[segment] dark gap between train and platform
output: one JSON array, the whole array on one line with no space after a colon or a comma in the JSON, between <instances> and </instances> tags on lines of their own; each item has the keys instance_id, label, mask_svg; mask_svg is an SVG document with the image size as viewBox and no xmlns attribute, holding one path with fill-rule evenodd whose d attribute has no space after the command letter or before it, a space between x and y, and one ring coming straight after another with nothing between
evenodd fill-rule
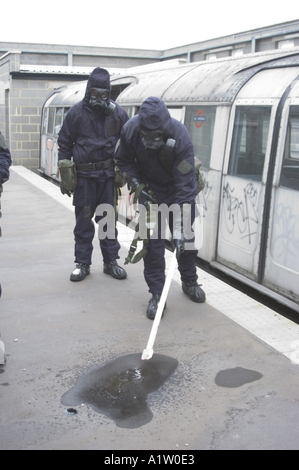
<instances>
[{"instance_id":1,"label":"dark gap between train and platform","mask_svg":"<svg viewBox=\"0 0 299 470\"><path fill-rule=\"evenodd\" d=\"M297 324L299 324L299 315L296 311L285 305L283 305L276 300L264 294L250 286L235 278L213 267L207 262L199 258L197 258L196 264L199 268L212 275L216 278L222 281L253 299L262 304L286 318L292 321ZM167 248L171 250L170 244Z\"/></svg>"}]
</instances>

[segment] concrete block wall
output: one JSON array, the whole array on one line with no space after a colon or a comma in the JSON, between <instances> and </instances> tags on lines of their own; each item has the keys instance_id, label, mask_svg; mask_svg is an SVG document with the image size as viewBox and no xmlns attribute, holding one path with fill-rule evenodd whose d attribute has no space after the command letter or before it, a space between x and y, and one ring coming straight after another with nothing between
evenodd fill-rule
<instances>
[{"instance_id":1,"label":"concrete block wall","mask_svg":"<svg viewBox=\"0 0 299 470\"><path fill-rule=\"evenodd\" d=\"M35 80L23 79L21 80L13 80L9 91L10 97L10 148L12 155L14 165L22 165L32 170L36 170L39 166L40 129L42 108L44 102L50 91L57 87L61 86L61 82L51 82L43 80Z\"/></svg>"},{"instance_id":2,"label":"concrete block wall","mask_svg":"<svg viewBox=\"0 0 299 470\"><path fill-rule=\"evenodd\" d=\"M2 87L0 94L1 94L0 107L0 130L1 132L4 136L6 140L8 146L10 146L9 137L9 121L8 108L9 110L8 101L8 94L5 89ZM1 81L0 84L1 86Z\"/></svg>"},{"instance_id":3,"label":"concrete block wall","mask_svg":"<svg viewBox=\"0 0 299 470\"><path fill-rule=\"evenodd\" d=\"M45 53L42 54L38 52L22 52L21 59L21 64L42 65L58 65L67 66L68 64L68 55L66 54L57 54L53 53L49 54Z\"/></svg>"},{"instance_id":4,"label":"concrete block wall","mask_svg":"<svg viewBox=\"0 0 299 470\"><path fill-rule=\"evenodd\" d=\"M116 57L110 56L96 57L92 55L73 55L72 65L76 67L94 67L99 66L105 68L129 68L129 67L145 65L151 63L157 62L157 59L138 58L128 57Z\"/></svg>"}]
</instances>

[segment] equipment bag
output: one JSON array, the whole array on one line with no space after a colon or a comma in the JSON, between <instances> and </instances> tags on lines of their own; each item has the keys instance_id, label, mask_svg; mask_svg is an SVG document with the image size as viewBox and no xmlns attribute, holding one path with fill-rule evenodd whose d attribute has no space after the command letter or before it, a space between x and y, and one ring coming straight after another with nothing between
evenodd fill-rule
<instances>
[{"instance_id":1,"label":"equipment bag","mask_svg":"<svg viewBox=\"0 0 299 470\"><path fill-rule=\"evenodd\" d=\"M61 188L67 191L73 192L76 189L77 185L77 175L76 166L74 162L67 159L62 160L58 161L58 167L60 172L61 180Z\"/></svg>"}]
</instances>

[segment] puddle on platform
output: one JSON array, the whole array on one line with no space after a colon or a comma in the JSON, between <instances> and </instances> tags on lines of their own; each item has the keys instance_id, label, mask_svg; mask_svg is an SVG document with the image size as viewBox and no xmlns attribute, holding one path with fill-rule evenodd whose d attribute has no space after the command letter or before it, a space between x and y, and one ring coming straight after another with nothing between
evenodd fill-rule
<instances>
[{"instance_id":1,"label":"puddle on platform","mask_svg":"<svg viewBox=\"0 0 299 470\"><path fill-rule=\"evenodd\" d=\"M147 404L147 395L161 388L178 366L178 360L162 355L155 354L150 361L141 361L141 354L133 354L120 357L102 366L95 368L81 376L73 387L62 396L61 403L66 406L78 406L84 403L91 405L94 410L105 415L116 422L116 426L127 428L136 428L144 425L151 421L153 416L151 411Z\"/></svg>"},{"instance_id":2,"label":"puddle on platform","mask_svg":"<svg viewBox=\"0 0 299 470\"><path fill-rule=\"evenodd\" d=\"M259 380L264 376L257 371L245 369L241 367L237 367L233 369L229 369L221 371L216 375L215 382L218 386L228 388L237 388L249 383Z\"/></svg>"}]
</instances>

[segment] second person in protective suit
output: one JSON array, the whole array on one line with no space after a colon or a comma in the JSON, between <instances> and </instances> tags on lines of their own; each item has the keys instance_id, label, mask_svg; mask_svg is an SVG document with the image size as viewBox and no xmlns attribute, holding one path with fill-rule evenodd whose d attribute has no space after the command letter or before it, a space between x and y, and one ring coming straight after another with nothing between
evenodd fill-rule
<instances>
[{"instance_id":1,"label":"second person in protective suit","mask_svg":"<svg viewBox=\"0 0 299 470\"><path fill-rule=\"evenodd\" d=\"M74 190L73 204L75 208L76 225L74 230L75 242L75 260L76 266L70 277L71 281L82 281L90 272L90 267L92 263L93 241L95 230L93 220L97 207L103 204L114 206L115 193L114 186L114 153L116 144L120 136L121 129L128 119L126 112L116 103L111 100L110 76L107 70L98 67L91 73L87 85L84 99L73 106L68 113L65 119L58 138L59 152L58 160L61 167L65 161L68 165L73 158L77 184ZM120 246L117 239L117 231L115 227L115 234L100 238L100 246L103 258L104 272L117 279L123 279L127 276L126 272L117 262ZM70 191L66 190L62 181L61 192L71 195ZM96 215L96 222L101 221L105 215Z\"/></svg>"},{"instance_id":2,"label":"second person in protective suit","mask_svg":"<svg viewBox=\"0 0 299 470\"><path fill-rule=\"evenodd\" d=\"M150 97L141 104L140 112L126 123L121 133L120 144L116 153L116 159L117 165L122 175L127 180L130 190L138 195L139 203L147 207L152 203L169 207L174 205L177 209L175 213L169 213L169 226L173 236L173 243L176 250L183 291L194 302L205 302L205 294L197 282L196 260L197 252L194 246L193 233L191 228L187 247L184 228L184 218L188 219L189 227L193 224L195 216L195 200L197 193L197 180L195 166L193 145L189 134L185 126L171 116L163 101L156 97ZM150 239L147 246L147 253L144 258L144 274L146 282L152 295L147 308L147 317L154 320L165 281L165 261L164 257L165 239L160 218L158 222L157 236Z\"/></svg>"}]
</instances>

